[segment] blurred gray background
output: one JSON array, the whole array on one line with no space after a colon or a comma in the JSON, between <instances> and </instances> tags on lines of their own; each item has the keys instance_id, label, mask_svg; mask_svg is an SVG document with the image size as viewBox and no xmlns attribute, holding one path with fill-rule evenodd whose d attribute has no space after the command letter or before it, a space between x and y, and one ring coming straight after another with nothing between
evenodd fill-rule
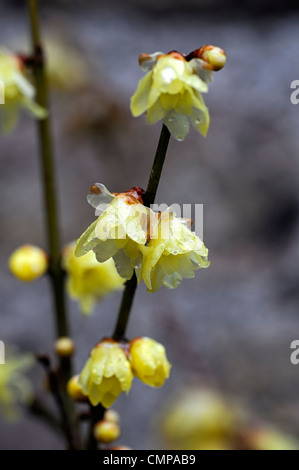
<instances>
[{"instance_id":1,"label":"blurred gray background","mask_svg":"<svg viewBox=\"0 0 299 470\"><path fill-rule=\"evenodd\" d=\"M94 210L86 203L86 193L93 182L103 182L111 191L120 192L135 186L145 187L160 131L160 125L146 126L144 117L132 119L129 109L129 100L143 74L137 65L140 52L179 50L186 53L205 44L215 44L225 49L228 58L226 67L214 76L215 80L205 98L211 114L211 125L206 140L192 129L184 144L172 139L158 194L158 203L204 203L204 241L209 250L211 268L197 272L194 280L186 280L174 292L163 288L156 294L147 294L143 285L139 287L129 325L128 336L150 336L165 344L172 367L171 377L161 390L151 389L135 380L130 394L118 400L115 407L122 415L122 443L137 449L158 448L164 445L155 437L156 421L173 395L188 383L207 377L224 391L237 397L259 417L299 437L299 368L290 363L290 343L299 337L299 167L298 107L290 103L290 83L299 77L299 35L297 2L249 1L144 0L83 2L79 1L43 1L43 23L45 31L72 44L84 58L88 72L88 85L72 92L52 91L53 132L56 153L62 236L64 244L77 238L94 218ZM1 308L0 339L25 351L52 353L54 334L49 288L46 278L28 285L17 282L8 272L7 259L14 249L25 242L45 246L42 191L40 185L35 123L24 115L12 135L1 137L0 164L1 197L0 214L0 290ZM83 318L74 302L70 302L72 332L77 345L76 370L80 371L91 347L102 337L111 334L120 297L118 292L99 304L92 318ZM18 423L0 423L0 449L61 449L62 443L40 423L26 414ZM1 1L0 43L22 50L28 41L28 24L24 1ZM42 381L43 371L37 366L33 374L36 383ZM35 386L42 393L42 385Z\"/></svg>"}]
</instances>

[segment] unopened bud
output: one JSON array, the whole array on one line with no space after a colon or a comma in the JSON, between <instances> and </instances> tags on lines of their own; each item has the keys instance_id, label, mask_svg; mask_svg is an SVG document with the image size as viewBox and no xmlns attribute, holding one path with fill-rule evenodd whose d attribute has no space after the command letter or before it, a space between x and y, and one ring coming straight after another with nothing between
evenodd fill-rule
<instances>
[{"instance_id":1,"label":"unopened bud","mask_svg":"<svg viewBox=\"0 0 299 470\"><path fill-rule=\"evenodd\" d=\"M218 71L223 68L226 62L226 55L223 49L220 48L216 46L210 45L206 45L197 50L192 53L194 57L199 58L203 60L209 64L214 71Z\"/></svg>"},{"instance_id":2,"label":"unopened bud","mask_svg":"<svg viewBox=\"0 0 299 470\"><path fill-rule=\"evenodd\" d=\"M105 411L104 416L104 420L107 421L118 424L120 420L120 416L119 415L116 411L112 409L109 409Z\"/></svg>"},{"instance_id":3,"label":"unopened bud","mask_svg":"<svg viewBox=\"0 0 299 470\"><path fill-rule=\"evenodd\" d=\"M120 434L120 430L119 426L115 423L109 421L103 420L97 423L94 428L94 435L95 439L99 442L105 443L109 443L119 438Z\"/></svg>"},{"instance_id":4,"label":"unopened bud","mask_svg":"<svg viewBox=\"0 0 299 470\"><path fill-rule=\"evenodd\" d=\"M22 281L27 282L33 281L44 275L48 268L48 257L46 253L41 249L35 246L29 245L24 245L15 250L11 256L9 260L9 267L13 275Z\"/></svg>"},{"instance_id":5,"label":"unopened bud","mask_svg":"<svg viewBox=\"0 0 299 470\"><path fill-rule=\"evenodd\" d=\"M60 337L55 343L54 349L58 356L63 357L68 357L72 355L75 349L75 345L72 339L68 337Z\"/></svg>"},{"instance_id":6,"label":"unopened bud","mask_svg":"<svg viewBox=\"0 0 299 470\"><path fill-rule=\"evenodd\" d=\"M78 383L79 375L75 375L68 381L67 386L67 392L70 397L75 401L80 402L88 402L88 398L84 395Z\"/></svg>"}]
</instances>

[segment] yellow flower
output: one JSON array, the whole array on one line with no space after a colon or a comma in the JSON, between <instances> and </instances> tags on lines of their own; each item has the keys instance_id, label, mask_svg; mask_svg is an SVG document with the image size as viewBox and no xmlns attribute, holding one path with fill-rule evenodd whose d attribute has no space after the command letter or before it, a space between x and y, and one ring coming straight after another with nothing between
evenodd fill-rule
<instances>
[{"instance_id":1,"label":"yellow flower","mask_svg":"<svg viewBox=\"0 0 299 470\"><path fill-rule=\"evenodd\" d=\"M208 85L212 80L212 69L218 70L222 67L215 68L210 61L219 64L220 59L216 60L219 54L209 51L210 55L206 55L203 61L202 53L188 57L176 52L166 54L159 52L152 54L142 54L139 59L140 64L143 70L149 72L140 81L137 89L131 99L131 113L136 117L146 112L146 117L149 124L162 120L176 140L184 140L189 131L191 121L193 125L202 135L206 136L209 125L209 113L201 94L208 91Z\"/></svg>"},{"instance_id":2,"label":"yellow flower","mask_svg":"<svg viewBox=\"0 0 299 470\"><path fill-rule=\"evenodd\" d=\"M133 378L131 367L124 350L121 345L111 340L103 340L91 351L91 355L84 367L79 378L79 383L84 394L87 395L92 405L95 406L101 403L105 408L109 408L122 391L129 392Z\"/></svg>"},{"instance_id":3,"label":"yellow flower","mask_svg":"<svg viewBox=\"0 0 299 470\"><path fill-rule=\"evenodd\" d=\"M23 375L23 371L29 368L33 363L33 358L28 354L23 356L18 355L14 355L8 358L5 364L0 365L0 413L6 417L13 418L17 416L17 403L28 403L32 397L32 388L28 379Z\"/></svg>"},{"instance_id":4,"label":"yellow flower","mask_svg":"<svg viewBox=\"0 0 299 470\"><path fill-rule=\"evenodd\" d=\"M117 270L121 277L128 279L132 277L135 267L139 265L142 257L139 247L147 242L147 225L149 210L143 205L141 195L144 192L138 188L133 188L129 191L125 193L114 194L110 193L104 185L97 183L91 187L91 194L88 195L88 201L93 207L97 209L96 214L101 214L98 218L83 234L77 242L77 246L75 252L76 256L82 256L92 249L95 253L96 257L99 262L103 262L113 257Z\"/></svg>"},{"instance_id":5,"label":"yellow flower","mask_svg":"<svg viewBox=\"0 0 299 470\"><path fill-rule=\"evenodd\" d=\"M30 245L23 245L17 249L13 252L9 259L9 267L13 275L23 282L28 282L33 281L44 275L48 268L48 256L43 250L38 247Z\"/></svg>"},{"instance_id":6,"label":"yellow flower","mask_svg":"<svg viewBox=\"0 0 299 470\"><path fill-rule=\"evenodd\" d=\"M167 359L164 346L150 338L143 337L141 338L136 338L130 342L130 360L134 375L146 384L155 387L159 387L163 385L165 381L169 376L171 366Z\"/></svg>"},{"instance_id":7,"label":"yellow flower","mask_svg":"<svg viewBox=\"0 0 299 470\"><path fill-rule=\"evenodd\" d=\"M79 301L80 306L82 313L87 314L91 313L94 307L95 303L107 294L123 287L124 279L120 277L116 270L114 262L111 258L102 263L98 262L94 253L91 251L79 258L75 256L75 249L76 243L71 243L63 250L63 263L64 267L67 272L67 291L71 297Z\"/></svg>"},{"instance_id":8,"label":"yellow flower","mask_svg":"<svg viewBox=\"0 0 299 470\"><path fill-rule=\"evenodd\" d=\"M140 248L143 254L143 261L140 269L136 271L139 283L143 279L150 292L155 292L163 285L169 288L176 288L183 278L194 278L194 271L200 268L205 268L209 266L208 255L208 251L204 244L188 226L188 221L176 217L170 208L154 216L159 219L157 224L151 223L152 229L148 245Z\"/></svg>"},{"instance_id":9,"label":"yellow flower","mask_svg":"<svg viewBox=\"0 0 299 470\"><path fill-rule=\"evenodd\" d=\"M37 118L41 119L46 117L46 111L34 101L35 94L35 90L33 86L28 80L25 74L24 67L21 60L16 56L5 50L0 49L0 80L1 90L4 94L4 104L0 104L0 125L5 132L10 131L16 124L18 117L19 109L22 108L26 109Z\"/></svg>"}]
</instances>

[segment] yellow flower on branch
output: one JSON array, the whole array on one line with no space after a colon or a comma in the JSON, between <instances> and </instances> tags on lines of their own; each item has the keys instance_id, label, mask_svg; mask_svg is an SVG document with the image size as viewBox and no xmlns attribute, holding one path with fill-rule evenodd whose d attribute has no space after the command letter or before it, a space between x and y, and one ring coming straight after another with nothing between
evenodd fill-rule
<instances>
[{"instance_id":1,"label":"yellow flower on branch","mask_svg":"<svg viewBox=\"0 0 299 470\"><path fill-rule=\"evenodd\" d=\"M67 290L70 296L78 301L83 314L90 314L92 311L96 302L100 300L107 294L123 287L124 279L119 276L112 258L102 263L98 262L94 253L91 251L81 257L75 256L75 251L76 243L74 242L65 247L63 254L63 265L67 273Z\"/></svg>"},{"instance_id":2,"label":"yellow flower on branch","mask_svg":"<svg viewBox=\"0 0 299 470\"><path fill-rule=\"evenodd\" d=\"M17 122L20 109L24 108L30 112L35 117L39 119L45 118L47 114L45 110L34 101L35 93L35 89L26 76L24 65L20 58L3 49L0 49L0 76L1 94L1 98L0 103L3 102L0 106L0 126L5 133L13 129Z\"/></svg>"},{"instance_id":3,"label":"yellow flower on branch","mask_svg":"<svg viewBox=\"0 0 299 470\"><path fill-rule=\"evenodd\" d=\"M34 361L32 356L28 354L22 356L18 355L13 355L7 359L5 364L0 365L0 414L9 418L15 418L18 412L17 405L20 403L27 403L32 399L33 393L30 381L24 376L24 371L31 367Z\"/></svg>"},{"instance_id":4,"label":"yellow flower on branch","mask_svg":"<svg viewBox=\"0 0 299 470\"><path fill-rule=\"evenodd\" d=\"M143 254L143 258L141 268L136 271L139 283L143 279L150 292L155 292L163 285L169 288L175 288L179 285L183 278L193 278L196 270L200 268L207 268L210 264L208 260L208 250L200 238L195 233L190 230L190 221L176 217L170 208L160 213L156 213L153 217L157 219L157 223L151 222L151 232L150 239L146 246L140 248Z\"/></svg>"},{"instance_id":5,"label":"yellow flower on branch","mask_svg":"<svg viewBox=\"0 0 299 470\"><path fill-rule=\"evenodd\" d=\"M141 68L148 73L140 81L137 89L131 99L131 110L134 118L146 112L146 117L149 124L162 120L176 140L184 140L189 131L191 121L193 125L202 135L206 136L209 126L209 113L201 94L208 92L208 86L212 79L212 71L221 69L225 63L225 53L220 48L213 46L205 46L186 56L178 52L171 52L167 54L160 52L149 54L141 54L139 61Z\"/></svg>"},{"instance_id":6,"label":"yellow flower on branch","mask_svg":"<svg viewBox=\"0 0 299 470\"><path fill-rule=\"evenodd\" d=\"M92 405L95 406L101 403L105 408L109 408L119 395L124 391L128 393L131 387L133 376L130 364L125 351L122 345L112 340L104 340L94 347L89 358L82 371L79 378L79 383L84 394L87 395Z\"/></svg>"},{"instance_id":7,"label":"yellow flower on branch","mask_svg":"<svg viewBox=\"0 0 299 470\"><path fill-rule=\"evenodd\" d=\"M83 234L77 242L76 252L76 256L82 256L92 249L95 253L97 260L101 263L113 257L118 272L121 277L129 280L132 276L135 268L141 261L142 256L139 247L147 242L147 225L149 209L144 206L142 202L142 197L143 191L139 188L133 188L128 192L115 194L110 193L104 185L97 183L91 187L91 192L88 196L88 201L96 210L96 215L101 214L98 218Z\"/></svg>"},{"instance_id":8,"label":"yellow flower on branch","mask_svg":"<svg viewBox=\"0 0 299 470\"><path fill-rule=\"evenodd\" d=\"M150 338L144 337L136 338L130 342L130 360L134 375L146 384L155 387L159 387L163 385L165 381L169 376L171 366L167 359L164 346Z\"/></svg>"},{"instance_id":9,"label":"yellow flower on branch","mask_svg":"<svg viewBox=\"0 0 299 470\"><path fill-rule=\"evenodd\" d=\"M163 285L169 288L176 288L183 278L192 278L196 269L209 267L208 251L204 244L188 226L188 221L176 217L171 207L159 214L143 205L141 196L142 190L135 188L125 193L115 194L110 193L104 185L98 183L92 186L88 201L101 214L98 218L83 234L77 242L75 256L82 256L93 249L97 259L101 263L112 257L118 272L122 278L130 279L135 271L139 282L144 281L150 292L155 292Z\"/></svg>"}]
</instances>

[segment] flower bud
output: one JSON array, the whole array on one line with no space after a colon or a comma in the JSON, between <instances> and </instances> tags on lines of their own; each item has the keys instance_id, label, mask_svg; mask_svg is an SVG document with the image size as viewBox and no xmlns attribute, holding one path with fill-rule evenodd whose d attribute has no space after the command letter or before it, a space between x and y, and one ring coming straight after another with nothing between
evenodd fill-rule
<instances>
[{"instance_id":1,"label":"flower bud","mask_svg":"<svg viewBox=\"0 0 299 470\"><path fill-rule=\"evenodd\" d=\"M87 402L88 398L84 395L81 388L78 383L79 375L75 375L68 381L67 386L67 391L68 395L72 398L72 400L79 402Z\"/></svg>"},{"instance_id":2,"label":"flower bud","mask_svg":"<svg viewBox=\"0 0 299 470\"><path fill-rule=\"evenodd\" d=\"M72 339L68 337L61 337L55 342L55 346L54 347L55 351L59 357L68 357L72 355L75 349L75 345Z\"/></svg>"},{"instance_id":3,"label":"flower bud","mask_svg":"<svg viewBox=\"0 0 299 470\"><path fill-rule=\"evenodd\" d=\"M148 385L155 387L159 387L163 385L166 379L169 377L170 365L167 359L164 346L150 338L143 337L141 338L137 338L131 341L130 344L131 364L134 375Z\"/></svg>"},{"instance_id":4,"label":"flower bud","mask_svg":"<svg viewBox=\"0 0 299 470\"><path fill-rule=\"evenodd\" d=\"M95 439L99 442L105 443L109 443L119 438L120 434L120 430L119 426L115 423L110 422L105 420L102 420L97 423L94 428L94 435Z\"/></svg>"},{"instance_id":5,"label":"flower bud","mask_svg":"<svg viewBox=\"0 0 299 470\"><path fill-rule=\"evenodd\" d=\"M211 45L206 45L192 52L188 57L189 59L194 58L198 58L203 60L209 64L211 69L215 71L218 71L222 69L226 63L226 55L223 49L219 47Z\"/></svg>"},{"instance_id":6,"label":"flower bud","mask_svg":"<svg viewBox=\"0 0 299 470\"><path fill-rule=\"evenodd\" d=\"M48 258L46 253L41 249L35 246L29 245L24 245L15 250L11 256L9 260L9 267L13 275L22 281L27 282L35 280L42 276L47 271L48 267Z\"/></svg>"},{"instance_id":7,"label":"flower bud","mask_svg":"<svg viewBox=\"0 0 299 470\"><path fill-rule=\"evenodd\" d=\"M109 409L105 411L104 416L104 420L107 421L118 424L120 420L120 417L118 413L114 410L113 409Z\"/></svg>"}]
</instances>

